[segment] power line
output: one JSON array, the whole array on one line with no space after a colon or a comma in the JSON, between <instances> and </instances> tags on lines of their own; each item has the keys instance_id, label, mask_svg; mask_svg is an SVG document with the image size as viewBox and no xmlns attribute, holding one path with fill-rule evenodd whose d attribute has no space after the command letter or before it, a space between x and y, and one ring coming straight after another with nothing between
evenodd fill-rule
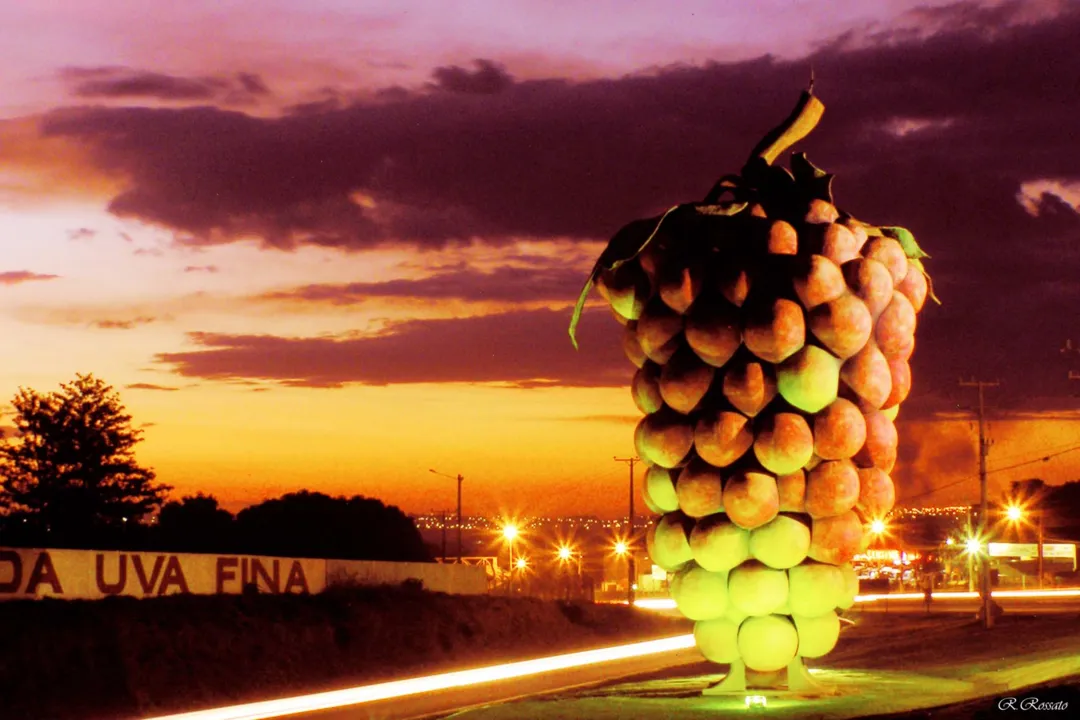
<instances>
[{"instance_id":1,"label":"power line","mask_svg":"<svg viewBox=\"0 0 1080 720\"><path fill-rule=\"evenodd\" d=\"M1054 452L1029 460L1011 465L986 471L988 475L1005 471L1029 465L1048 461L1053 458L1074 451L1080 450L1080 445L1074 445L1067 448ZM958 480L915 495L907 496L904 501L921 498L956 486L979 478L979 475L975 474L962 477Z\"/></svg>"},{"instance_id":2,"label":"power line","mask_svg":"<svg viewBox=\"0 0 1080 720\"><path fill-rule=\"evenodd\" d=\"M1064 448L1080 447L1073 442L1068 443L1063 443L1039 449L1036 453L1053 453ZM1017 452L1007 455L999 459L1002 461L1009 460L1026 455L1030 455L1030 451Z\"/></svg>"},{"instance_id":3,"label":"power line","mask_svg":"<svg viewBox=\"0 0 1080 720\"><path fill-rule=\"evenodd\" d=\"M1044 462L1061 455L1078 450L1080 450L1080 444L1054 453L1048 454L1042 457L1008 466L1000 468L997 468L988 472L993 473L1000 472L1040 462Z\"/></svg>"}]
</instances>

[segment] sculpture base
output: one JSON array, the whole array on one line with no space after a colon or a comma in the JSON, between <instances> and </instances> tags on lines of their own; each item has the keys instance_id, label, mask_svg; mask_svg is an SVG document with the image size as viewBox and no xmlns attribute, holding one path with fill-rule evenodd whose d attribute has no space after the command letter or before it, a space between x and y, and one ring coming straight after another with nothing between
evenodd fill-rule
<instances>
[{"instance_id":1,"label":"sculpture base","mask_svg":"<svg viewBox=\"0 0 1080 720\"><path fill-rule=\"evenodd\" d=\"M763 691L769 694L796 695L802 697L817 697L835 695L838 691L822 684L811 676L801 657L797 656L789 664L786 669L774 672L759 672L747 669L743 661L739 660L732 663L728 672L722 680L704 689L701 694L708 696L743 695L751 691Z\"/></svg>"}]
</instances>

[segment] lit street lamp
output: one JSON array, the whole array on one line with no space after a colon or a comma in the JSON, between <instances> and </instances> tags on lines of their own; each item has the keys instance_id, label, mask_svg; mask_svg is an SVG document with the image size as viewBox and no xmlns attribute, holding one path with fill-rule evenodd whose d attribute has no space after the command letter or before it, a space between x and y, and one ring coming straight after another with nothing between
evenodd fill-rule
<instances>
[{"instance_id":1,"label":"lit street lamp","mask_svg":"<svg viewBox=\"0 0 1080 720\"><path fill-rule=\"evenodd\" d=\"M502 530L502 535L509 545L509 576L507 588L507 594L511 594L513 589L514 549L514 541L518 535L518 530L516 526L512 524L506 524Z\"/></svg>"},{"instance_id":2,"label":"lit street lamp","mask_svg":"<svg viewBox=\"0 0 1080 720\"><path fill-rule=\"evenodd\" d=\"M428 469L431 473L457 481L457 533L458 555L458 564L462 564L462 490L463 476L459 474L455 476L448 475L437 471L433 469Z\"/></svg>"},{"instance_id":3,"label":"lit street lamp","mask_svg":"<svg viewBox=\"0 0 1080 720\"><path fill-rule=\"evenodd\" d=\"M1044 561L1043 512L1040 510L1033 511L1036 517L1037 539L1037 562L1038 584L1039 589L1043 589ZM1019 523L1027 523L1026 515L1028 511L1024 508L1016 504L1008 506L1006 512L1006 516L1009 521L1014 524Z\"/></svg>"},{"instance_id":4,"label":"lit street lamp","mask_svg":"<svg viewBox=\"0 0 1080 720\"><path fill-rule=\"evenodd\" d=\"M974 564L976 557L981 556L983 546L981 540L975 536L971 536L964 542L964 553L967 557L968 575L969 592L974 592Z\"/></svg>"},{"instance_id":5,"label":"lit street lamp","mask_svg":"<svg viewBox=\"0 0 1080 720\"><path fill-rule=\"evenodd\" d=\"M570 585L569 580L565 578L565 568L568 561L575 560L576 566L579 589L581 584L581 567L582 559L580 553L576 553L570 546L562 545L557 549L557 556L564 574L565 584L565 592L566 600L569 601L570 597Z\"/></svg>"}]
</instances>

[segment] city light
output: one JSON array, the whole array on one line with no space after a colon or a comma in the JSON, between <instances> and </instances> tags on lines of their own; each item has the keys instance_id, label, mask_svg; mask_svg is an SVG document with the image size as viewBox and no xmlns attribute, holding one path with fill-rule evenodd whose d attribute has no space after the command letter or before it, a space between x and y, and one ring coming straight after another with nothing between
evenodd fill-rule
<instances>
[{"instance_id":1,"label":"city light","mask_svg":"<svg viewBox=\"0 0 1080 720\"><path fill-rule=\"evenodd\" d=\"M524 557L519 557L515 563L517 570L525 570L528 566L528 560Z\"/></svg>"},{"instance_id":2,"label":"city light","mask_svg":"<svg viewBox=\"0 0 1080 720\"><path fill-rule=\"evenodd\" d=\"M692 633L673 637L480 668L362 686L342 690L212 709L159 717L153 720L260 720L345 707L528 676L615 661L693 648L695 644Z\"/></svg>"},{"instance_id":3,"label":"city light","mask_svg":"<svg viewBox=\"0 0 1080 720\"><path fill-rule=\"evenodd\" d=\"M871 522L870 530L873 534L878 535L883 534L886 530L886 525L884 521L880 519L876 519Z\"/></svg>"},{"instance_id":4,"label":"city light","mask_svg":"<svg viewBox=\"0 0 1080 720\"><path fill-rule=\"evenodd\" d=\"M982 543L978 538L972 537L967 540L965 544L966 552L973 554L981 553L982 547Z\"/></svg>"},{"instance_id":5,"label":"city light","mask_svg":"<svg viewBox=\"0 0 1080 720\"><path fill-rule=\"evenodd\" d=\"M946 545L950 546L955 544L955 542L954 538L950 537L949 536L946 540Z\"/></svg>"},{"instance_id":6,"label":"city light","mask_svg":"<svg viewBox=\"0 0 1080 720\"><path fill-rule=\"evenodd\" d=\"M628 552L628 548L627 544L623 541L617 541L614 547L615 554L620 556L624 555Z\"/></svg>"},{"instance_id":7,"label":"city light","mask_svg":"<svg viewBox=\"0 0 1080 720\"><path fill-rule=\"evenodd\" d=\"M558 550L558 558L562 561L567 561L571 559L573 552L570 547L566 546L561 546Z\"/></svg>"},{"instance_id":8,"label":"city light","mask_svg":"<svg viewBox=\"0 0 1080 720\"><path fill-rule=\"evenodd\" d=\"M994 590L991 596L995 598L1017 599L1034 598L1063 598L1080 597L1080 588L1066 588L1055 590ZM862 594L856 596L853 601L859 604L894 601L911 600L923 601L925 597L923 592L896 592L892 593ZM653 610L674 610L677 606L672 598L644 598L634 600L635 607ZM978 592L953 591L935 591L933 595L934 600L968 600L980 598ZM626 605L625 600L615 602Z\"/></svg>"},{"instance_id":9,"label":"city light","mask_svg":"<svg viewBox=\"0 0 1080 720\"><path fill-rule=\"evenodd\" d=\"M1006 515L1009 520L1015 522L1021 520L1023 517L1023 510L1018 506L1012 505L1007 508Z\"/></svg>"},{"instance_id":10,"label":"city light","mask_svg":"<svg viewBox=\"0 0 1080 720\"><path fill-rule=\"evenodd\" d=\"M502 530L502 534L505 539L509 541L513 541L518 535L518 531L517 526L510 524L504 526Z\"/></svg>"}]
</instances>

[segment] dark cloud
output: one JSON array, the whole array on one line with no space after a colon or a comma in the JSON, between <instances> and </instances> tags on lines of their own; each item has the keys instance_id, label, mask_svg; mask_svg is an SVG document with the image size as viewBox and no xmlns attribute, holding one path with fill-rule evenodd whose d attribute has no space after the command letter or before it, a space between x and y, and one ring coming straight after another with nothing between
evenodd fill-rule
<instances>
[{"instance_id":1,"label":"dark cloud","mask_svg":"<svg viewBox=\"0 0 1080 720\"><path fill-rule=\"evenodd\" d=\"M434 300L455 299L469 301L492 301L515 302L544 301L565 302L575 296L580 290L587 272L571 267L502 267L489 272L460 267L454 270L437 273L424 279L338 284L316 284L262 294L259 299L293 301L342 305L358 304L373 298L412 298Z\"/></svg>"},{"instance_id":2,"label":"dark cloud","mask_svg":"<svg viewBox=\"0 0 1080 720\"><path fill-rule=\"evenodd\" d=\"M139 326L157 322L159 318L151 316L140 316L125 320L114 320L110 319L94 321L91 326L99 329L114 330L129 330Z\"/></svg>"},{"instance_id":3,"label":"dark cloud","mask_svg":"<svg viewBox=\"0 0 1080 720\"><path fill-rule=\"evenodd\" d=\"M75 97L91 99L129 99L150 98L169 101L200 101L223 100L234 102L241 102L270 94L270 90L258 74L240 73L234 77L181 77L155 72L116 66L87 68L67 68L61 71L61 78L69 84Z\"/></svg>"},{"instance_id":4,"label":"dark cloud","mask_svg":"<svg viewBox=\"0 0 1080 720\"><path fill-rule=\"evenodd\" d=\"M456 66L437 67L432 73L433 82L429 84L429 88L456 93L488 95L499 93L509 88L515 81L503 65L485 59L476 59L473 70Z\"/></svg>"},{"instance_id":5,"label":"dark cloud","mask_svg":"<svg viewBox=\"0 0 1080 720\"><path fill-rule=\"evenodd\" d=\"M56 111L44 123L46 133L73 137L92 146L101 165L131 178L131 186L110 203L113 213L169 227L196 244L228 243L256 235L269 247L288 249L307 244L358 250L396 244L430 250L473 240L499 245L512 237L605 239L625 222L704 195L718 175L737 170L762 132L785 116L813 67L827 110L820 127L802 146L816 163L838 175L834 186L840 206L869 221L909 226L933 257L928 263L944 307L927 306L913 362L916 394L911 400L949 408L969 399L955 384L959 376L1001 377L1005 405L1035 398L1073 398L1066 373L1080 367L1056 351L1080 321L1080 217L1067 183L1080 181L1080 64L1080 9L1073 3L1051 20L1023 19L1024 6L1014 3L985 8L966 3L948 10L963 22L917 17L915 31L837 40L796 62L769 58L696 67L670 67L624 78L576 83L559 80L515 82L485 65L466 73L441 72L443 90L413 92L270 120L216 109L91 108ZM493 93L466 92L459 79L483 77L486 67L501 89ZM210 348L207 357L225 357L267 340L243 339L241 345ZM305 341L277 339L285 347L318 347Z\"/></svg>"},{"instance_id":6,"label":"dark cloud","mask_svg":"<svg viewBox=\"0 0 1080 720\"><path fill-rule=\"evenodd\" d=\"M73 241L90 240L94 238L97 234L97 231L92 229L83 227L68 231L67 234L68 239Z\"/></svg>"},{"instance_id":7,"label":"dark cloud","mask_svg":"<svg viewBox=\"0 0 1080 720\"><path fill-rule=\"evenodd\" d=\"M179 390L180 388L172 386L166 386L148 383L133 383L125 386L126 389L138 390L161 391L165 391L170 392ZM148 427L153 425L155 423L144 423L142 427Z\"/></svg>"},{"instance_id":8,"label":"dark cloud","mask_svg":"<svg viewBox=\"0 0 1080 720\"><path fill-rule=\"evenodd\" d=\"M203 265L201 266L186 266L183 271L186 273L211 273L211 274L219 272L219 268L214 265Z\"/></svg>"},{"instance_id":9,"label":"dark cloud","mask_svg":"<svg viewBox=\"0 0 1080 720\"><path fill-rule=\"evenodd\" d=\"M237 79L242 89L246 92L254 96L270 95L270 89L259 75L251 73L238 73Z\"/></svg>"},{"instance_id":10,"label":"dark cloud","mask_svg":"<svg viewBox=\"0 0 1080 720\"><path fill-rule=\"evenodd\" d=\"M230 335L192 332L191 339L201 347L195 351L157 354L157 362L170 366L178 375L218 380L264 380L297 387L338 387L351 383L374 385L429 382L500 383L531 388L550 384L581 387L628 386L632 367L619 348L619 327L605 310L587 311L582 323L582 351L574 352L567 335L567 315L563 312L537 310L452 320L411 320L393 324L378 335L355 337L289 338L265 335Z\"/></svg>"},{"instance_id":11,"label":"dark cloud","mask_svg":"<svg viewBox=\"0 0 1080 720\"><path fill-rule=\"evenodd\" d=\"M57 275L36 273L28 271L9 271L5 272L0 272L0 285L15 285L28 282L52 280L61 277Z\"/></svg>"}]
</instances>

